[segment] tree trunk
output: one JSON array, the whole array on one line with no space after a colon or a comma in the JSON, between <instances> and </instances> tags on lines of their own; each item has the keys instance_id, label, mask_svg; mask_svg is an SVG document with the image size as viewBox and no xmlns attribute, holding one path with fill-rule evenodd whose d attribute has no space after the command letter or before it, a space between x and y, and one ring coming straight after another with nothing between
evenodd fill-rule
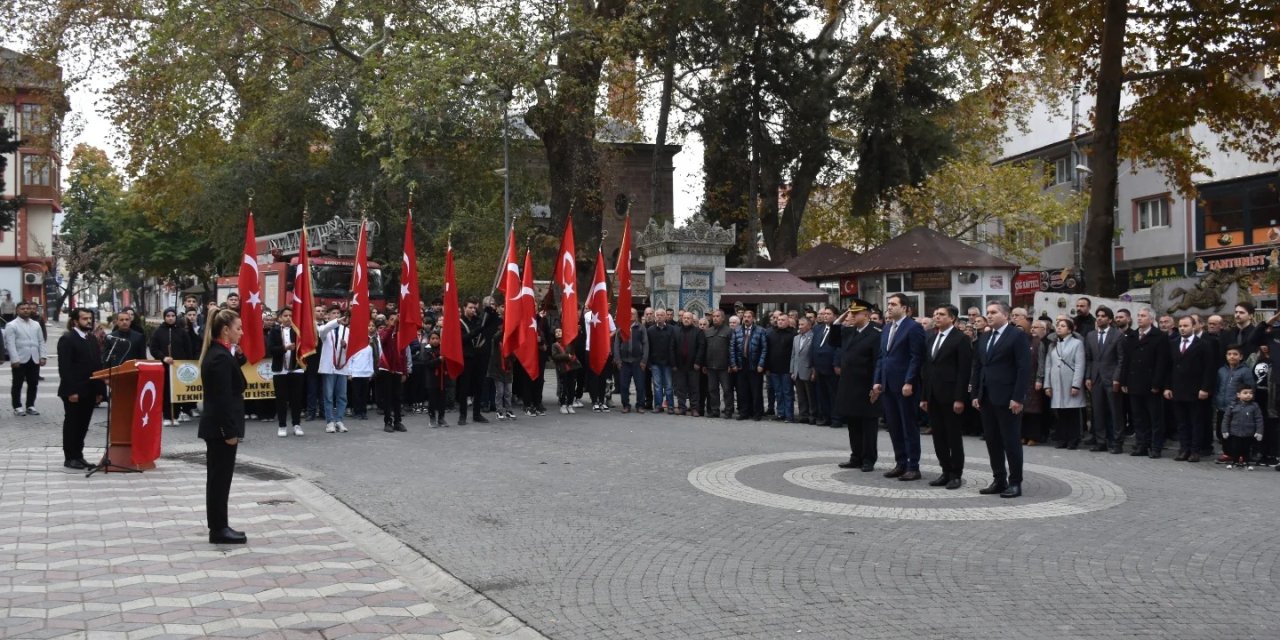
<instances>
[{"instance_id":1,"label":"tree trunk","mask_svg":"<svg viewBox=\"0 0 1280 640\"><path fill-rule=\"evenodd\" d=\"M651 183L650 204L651 218L660 223L668 220L666 212L660 212L659 205L660 201L659 192L661 161L666 143L667 132L674 88L674 81L676 34L674 26L668 26L667 43L663 65L663 81L660 99L657 129L651 167ZM674 207L673 205L670 219L674 219Z\"/></svg>"},{"instance_id":2,"label":"tree trunk","mask_svg":"<svg viewBox=\"0 0 1280 640\"><path fill-rule=\"evenodd\" d=\"M1082 263L1087 293L1110 297L1117 293L1113 269L1114 204L1117 192L1120 110L1123 75L1124 42L1127 16L1127 4L1125 0L1106 0L1095 110L1095 129L1093 174Z\"/></svg>"},{"instance_id":3,"label":"tree trunk","mask_svg":"<svg viewBox=\"0 0 1280 640\"><path fill-rule=\"evenodd\" d=\"M53 321L57 322L60 318L60 313L68 298L74 290L78 277L78 273L72 272L68 274L66 283L58 297L54 312Z\"/></svg>"}]
</instances>

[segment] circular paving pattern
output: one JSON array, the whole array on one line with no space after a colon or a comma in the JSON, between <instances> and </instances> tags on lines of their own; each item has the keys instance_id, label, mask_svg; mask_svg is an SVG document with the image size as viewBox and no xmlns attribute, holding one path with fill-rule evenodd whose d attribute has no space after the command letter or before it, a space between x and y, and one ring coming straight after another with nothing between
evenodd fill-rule
<instances>
[{"instance_id":1,"label":"circular paving pattern","mask_svg":"<svg viewBox=\"0 0 1280 640\"><path fill-rule=\"evenodd\" d=\"M1034 464L1024 464L1024 473L1053 479L1069 487L1069 494L1034 503L1035 495L1024 495L1024 499L1008 500L978 494L978 489L986 485L967 478L962 489L951 491L939 488L905 489L852 484L835 477L844 471L831 462L792 468L782 474L782 479L793 486L811 491L881 500L940 501L942 506L903 506L876 504L860 504L831 500L819 500L775 493L750 486L738 479L739 472L761 465L819 459L847 460L848 453L840 451L802 451L737 457L701 466L689 472L688 479L698 489L723 498L765 506L833 515L886 519L917 520L1000 520L1042 518L1074 515L1110 508L1123 503L1127 498L1123 489L1111 482L1090 474ZM988 469L988 459L968 457L966 465ZM922 470L940 471L936 466L922 465ZM979 501L992 506L972 506Z\"/></svg>"}]
</instances>

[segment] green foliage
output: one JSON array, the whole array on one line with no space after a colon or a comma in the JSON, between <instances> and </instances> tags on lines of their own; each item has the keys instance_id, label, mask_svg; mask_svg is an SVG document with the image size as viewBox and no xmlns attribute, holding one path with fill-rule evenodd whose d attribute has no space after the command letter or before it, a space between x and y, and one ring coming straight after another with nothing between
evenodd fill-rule
<instances>
[{"instance_id":1,"label":"green foliage","mask_svg":"<svg viewBox=\"0 0 1280 640\"><path fill-rule=\"evenodd\" d=\"M6 174L7 154L15 154L20 145L21 141L17 138L14 130L8 128L0 127L0 193L3 193L6 187L4 178ZM18 212L24 204L24 198L20 197L9 200L0 199L0 231L8 231L12 229Z\"/></svg>"}]
</instances>

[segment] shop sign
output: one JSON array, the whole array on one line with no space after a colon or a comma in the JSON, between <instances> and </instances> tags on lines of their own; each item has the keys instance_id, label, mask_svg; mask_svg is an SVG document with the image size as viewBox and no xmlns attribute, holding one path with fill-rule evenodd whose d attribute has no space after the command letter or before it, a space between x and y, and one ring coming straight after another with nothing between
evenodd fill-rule
<instances>
[{"instance_id":1,"label":"shop sign","mask_svg":"<svg viewBox=\"0 0 1280 640\"><path fill-rule=\"evenodd\" d=\"M1258 272L1273 268L1280 267L1280 249L1274 248L1268 251L1253 251L1197 258L1195 262L1196 275L1201 275L1213 271L1241 269L1251 272Z\"/></svg>"},{"instance_id":2,"label":"shop sign","mask_svg":"<svg viewBox=\"0 0 1280 640\"><path fill-rule=\"evenodd\" d=\"M940 270L938 271L924 271L912 273L912 284L910 289L915 291L936 290L947 290L951 288L951 276L950 271Z\"/></svg>"},{"instance_id":3,"label":"shop sign","mask_svg":"<svg viewBox=\"0 0 1280 640\"><path fill-rule=\"evenodd\" d=\"M1041 281L1042 276L1041 272L1035 271L1031 272L1020 272L1015 277L1013 285L1013 296L1020 297L1030 296L1041 291Z\"/></svg>"},{"instance_id":4,"label":"shop sign","mask_svg":"<svg viewBox=\"0 0 1280 640\"><path fill-rule=\"evenodd\" d=\"M1137 288L1148 287L1161 280L1185 277L1185 273L1182 264L1171 265L1140 268L1135 268L1130 271L1129 280L1129 288Z\"/></svg>"}]
</instances>

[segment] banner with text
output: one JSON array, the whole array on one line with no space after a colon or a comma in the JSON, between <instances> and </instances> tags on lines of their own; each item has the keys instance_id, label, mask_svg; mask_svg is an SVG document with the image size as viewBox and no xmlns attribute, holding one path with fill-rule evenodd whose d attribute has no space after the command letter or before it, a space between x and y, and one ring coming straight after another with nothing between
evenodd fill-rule
<instances>
[{"instance_id":1,"label":"banner with text","mask_svg":"<svg viewBox=\"0 0 1280 640\"><path fill-rule=\"evenodd\" d=\"M204 395L199 362L194 360L175 360L171 367L170 393L171 401L177 403L202 402ZM271 360L265 359L255 365L247 363L241 367L247 384L244 396L246 400L275 399L274 386L272 382Z\"/></svg>"}]
</instances>

